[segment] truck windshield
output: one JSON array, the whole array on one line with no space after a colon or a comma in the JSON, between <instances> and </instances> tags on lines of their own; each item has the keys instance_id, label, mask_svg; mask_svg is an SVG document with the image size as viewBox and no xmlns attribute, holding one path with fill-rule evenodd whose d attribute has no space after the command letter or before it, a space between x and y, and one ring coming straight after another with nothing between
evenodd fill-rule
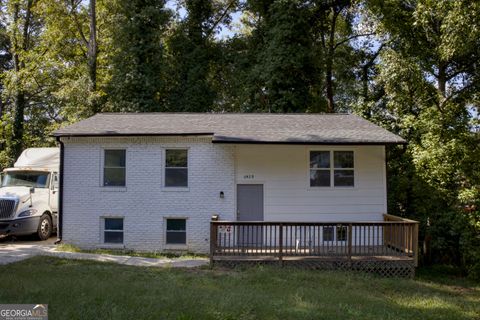
<instances>
[{"instance_id":1,"label":"truck windshield","mask_svg":"<svg viewBox=\"0 0 480 320\"><path fill-rule=\"evenodd\" d=\"M7 171L9 172L4 172L1 186L3 187L22 186L38 188L47 188L49 180L49 172L27 171Z\"/></svg>"}]
</instances>

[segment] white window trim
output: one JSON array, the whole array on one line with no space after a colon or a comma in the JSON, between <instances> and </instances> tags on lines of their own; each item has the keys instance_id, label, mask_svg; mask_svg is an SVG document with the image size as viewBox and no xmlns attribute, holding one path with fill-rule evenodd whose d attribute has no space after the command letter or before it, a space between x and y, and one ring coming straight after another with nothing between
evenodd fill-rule
<instances>
[{"instance_id":1,"label":"white window trim","mask_svg":"<svg viewBox=\"0 0 480 320\"><path fill-rule=\"evenodd\" d=\"M188 243L189 239L188 234L188 217L182 216L165 216L164 219L164 225L163 229L164 233L164 243L165 249L180 250L187 250L188 248ZM177 244L167 243L167 220L172 220L174 219L185 220L185 243L183 244Z\"/></svg>"},{"instance_id":2,"label":"white window trim","mask_svg":"<svg viewBox=\"0 0 480 320\"><path fill-rule=\"evenodd\" d=\"M163 147L162 158L163 156L162 163L162 191L171 192L185 192L190 191L190 183L191 179L190 170L191 165L190 154L190 148L188 147L165 147L164 149ZM166 166L166 151L168 150L186 150L187 152L187 187L169 187L165 185L166 171L167 167ZM185 168L183 167L176 167L179 168Z\"/></svg>"},{"instance_id":3,"label":"white window trim","mask_svg":"<svg viewBox=\"0 0 480 320\"><path fill-rule=\"evenodd\" d=\"M128 148L124 147L103 147L100 151L100 185L101 191L123 192L127 191L128 165L128 160L127 162L128 154ZM125 185L123 186L105 186L104 184L104 180L105 158L105 151L107 151L108 150L124 150L125 152Z\"/></svg>"},{"instance_id":4,"label":"white window trim","mask_svg":"<svg viewBox=\"0 0 480 320\"><path fill-rule=\"evenodd\" d=\"M358 167L357 163L356 150L353 148L314 148L310 149L307 149L307 161L308 171L307 178L307 185L309 190L342 190L340 189L352 190L357 189L357 173ZM328 151L330 158L330 169L324 168L325 171L330 170L330 186L310 186L310 172L312 169L310 166L310 153L313 151ZM334 168L334 151L346 151L353 152L354 162L354 168ZM354 176L354 182L353 186L334 186L334 170L343 170L353 170Z\"/></svg>"},{"instance_id":5,"label":"white window trim","mask_svg":"<svg viewBox=\"0 0 480 320\"><path fill-rule=\"evenodd\" d=\"M97 247L106 248L124 248L125 246L125 217L123 216L100 216L100 243ZM123 242L121 243L106 243L105 240L105 233L106 231L111 232L122 232L123 234ZM106 230L105 227L105 219L122 219L123 221L123 227L122 231L118 230Z\"/></svg>"}]
</instances>

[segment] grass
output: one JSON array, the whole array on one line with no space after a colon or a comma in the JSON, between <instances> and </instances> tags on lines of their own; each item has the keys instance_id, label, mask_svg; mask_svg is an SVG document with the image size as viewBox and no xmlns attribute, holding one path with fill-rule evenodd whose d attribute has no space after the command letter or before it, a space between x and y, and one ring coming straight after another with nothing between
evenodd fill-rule
<instances>
[{"instance_id":1,"label":"grass","mask_svg":"<svg viewBox=\"0 0 480 320\"><path fill-rule=\"evenodd\" d=\"M206 258L209 256L187 252L179 254L172 252L171 253L165 252L142 252L130 250L120 249L99 249L89 250L81 249L76 246L69 244L61 244L56 247L56 251L75 252L83 253L104 254L117 255L138 257L155 258L162 259L166 258L185 259L193 259Z\"/></svg>"},{"instance_id":2,"label":"grass","mask_svg":"<svg viewBox=\"0 0 480 320\"><path fill-rule=\"evenodd\" d=\"M229 270L223 269L170 269L135 267L87 261L69 260L50 257L36 257L13 264L0 266L0 303L49 303L50 319L276 319L480 319L480 285L448 274L437 275L439 270L422 270L418 279L388 279L362 274L262 267Z\"/></svg>"}]
</instances>

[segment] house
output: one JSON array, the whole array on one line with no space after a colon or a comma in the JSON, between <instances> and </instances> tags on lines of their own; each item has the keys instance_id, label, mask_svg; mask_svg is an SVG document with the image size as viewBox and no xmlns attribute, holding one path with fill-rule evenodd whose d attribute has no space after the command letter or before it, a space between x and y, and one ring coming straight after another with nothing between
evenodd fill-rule
<instances>
[{"instance_id":1,"label":"house","mask_svg":"<svg viewBox=\"0 0 480 320\"><path fill-rule=\"evenodd\" d=\"M381 231L375 223L386 223L384 215L387 211L387 186L385 145L406 143L404 139L358 116L349 114L240 114L218 113L112 113L96 115L57 131L53 134L61 144L62 156L61 234L63 241L85 248L122 248L147 251L180 250L205 253L218 245L228 237L232 238L230 245L263 245L275 235L271 228L261 231L245 228L241 232L251 232L250 236L231 236L231 225L221 221L242 222L261 221L272 224L279 222L303 223L290 230L291 246L297 250L307 243L344 243L349 238L365 241L382 241L382 245L394 236L387 236L385 224ZM218 216L218 226L213 235L223 234L223 240L219 238L211 241L211 217ZM368 236L362 235L362 225L352 226L351 222L373 223ZM313 229L302 228L306 223L316 223ZM399 238L402 243L407 243L405 234ZM340 223L349 223L351 230Z\"/></svg>"}]
</instances>

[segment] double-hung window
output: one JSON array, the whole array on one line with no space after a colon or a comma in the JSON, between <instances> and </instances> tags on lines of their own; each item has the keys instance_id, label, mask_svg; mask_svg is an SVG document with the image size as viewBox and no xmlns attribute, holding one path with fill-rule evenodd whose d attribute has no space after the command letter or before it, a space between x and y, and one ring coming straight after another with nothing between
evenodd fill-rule
<instances>
[{"instance_id":1,"label":"double-hung window","mask_svg":"<svg viewBox=\"0 0 480 320\"><path fill-rule=\"evenodd\" d=\"M334 186L345 187L354 187L354 156L353 151L333 151L334 159Z\"/></svg>"},{"instance_id":2,"label":"double-hung window","mask_svg":"<svg viewBox=\"0 0 480 320\"><path fill-rule=\"evenodd\" d=\"M167 219L166 222L166 243L169 244L186 244L186 219Z\"/></svg>"},{"instance_id":3,"label":"double-hung window","mask_svg":"<svg viewBox=\"0 0 480 320\"><path fill-rule=\"evenodd\" d=\"M310 151L310 187L329 187L331 182L331 166L330 151Z\"/></svg>"},{"instance_id":4,"label":"double-hung window","mask_svg":"<svg viewBox=\"0 0 480 320\"><path fill-rule=\"evenodd\" d=\"M126 150L104 150L104 168L103 185L106 186L122 187L126 185Z\"/></svg>"},{"instance_id":5,"label":"double-hung window","mask_svg":"<svg viewBox=\"0 0 480 320\"><path fill-rule=\"evenodd\" d=\"M167 149L165 152L165 182L164 180L165 187L177 187L184 188L188 187L188 149Z\"/></svg>"},{"instance_id":6,"label":"double-hung window","mask_svg":"<svg viewBox=\"0 0 480 320\"><path fill-rule=\"evenodd\" d=\"M124 224L123 218L104 218L104 227L103 231L104 235L104 243L109 244L122 244L124 240L124 228L123 224Z\"/></svg>"},{"instance_id":7,"label":"double-hung window","mask_svg":"<svg viewBox=\"0 0 480 320\"><path fill-rule=\"evenodd\" d=\"M310 187L354 187L354 155L353 151L310 151Z\"/></svg>"}]
</instances>

